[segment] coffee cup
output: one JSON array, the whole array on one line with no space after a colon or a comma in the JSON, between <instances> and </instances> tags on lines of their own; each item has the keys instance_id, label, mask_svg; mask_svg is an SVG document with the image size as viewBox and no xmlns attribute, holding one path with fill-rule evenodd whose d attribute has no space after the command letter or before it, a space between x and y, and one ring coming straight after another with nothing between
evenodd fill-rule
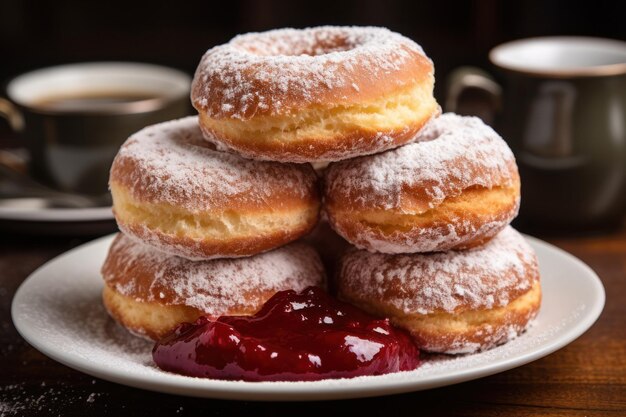
<instances>
[{"instance_id":1,"label":"coffee cup","mask_svg":"<svg viewBox=\"0 0 626 417\"><path fill-rule=\"evenodd\" d=\"M485 97L483 108L489 108L491 112L487 119L493 118L494 126L509 144L516 156L522 180L522 203L519 217L522 224L548 229L579 231L614 227L622 221L626 212L626 42L607 39L583 37L545 37L519 40L503 44L491 50L489 57L503 79L502 88L493 78L481 71L471 68L463 68L453 74L450 80L445 110L460 111L467 108L465 97Z\"/></svg>"},{"instance_id":2,"label":"coffee cup","mask_svg":"<svg viewBox=\"0 0 626 417\"><path fill-rule=\"evenodd\" d=\"M107 191L108 174L112 161L120 146L132 133L148 125L166 120L185 116L190 113L189 96L191 78L181 71L151 64L120 62L96 62L65 65L36 70L19 76L9 82L6 90L7 98L0 98L0 115L7 119L14 130L19 132L25 146L30 152L30 170L33 177L50 186L63 191L85 194L101 194Z\"/></svg>"}]
</instances>

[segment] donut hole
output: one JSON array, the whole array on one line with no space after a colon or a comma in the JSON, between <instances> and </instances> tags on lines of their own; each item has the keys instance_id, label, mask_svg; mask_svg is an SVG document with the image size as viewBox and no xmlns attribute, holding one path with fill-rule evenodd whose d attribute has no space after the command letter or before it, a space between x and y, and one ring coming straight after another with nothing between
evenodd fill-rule
<instances>
[{"instance_id":1,"label":"donut hole","mask_svg":"<svg viewBox=\"0 0 626 417\"><path fill-rule=\"evenodd\" d=\"M261 34L255 34L255 36L242 36L235 38L232 42L233 45L245 51L254 55L266 57L277 56L308 56L315 57L337 52L343 52L351 50L363 43L364 41L355 36L343 31L328 31L317 29L317 30L278 32L280 33L273 32Z\"/></svg>"}]
</instances>

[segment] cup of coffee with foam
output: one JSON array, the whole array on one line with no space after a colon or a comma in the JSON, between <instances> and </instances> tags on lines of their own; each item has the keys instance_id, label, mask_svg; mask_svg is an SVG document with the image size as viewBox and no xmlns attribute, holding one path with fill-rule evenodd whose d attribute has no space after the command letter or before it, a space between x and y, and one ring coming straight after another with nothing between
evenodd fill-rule
<instances>
[{"instance_id":1,"label":"cup of coffee with foam","mask_svg":"<svg viewBox=\"0 0 626 417\"><path fill-rule=\"evenodd\" d=\"M121 144L134 132L148 125L190 114L189 93L191 80L188 75L178 70L150 64L118 62L72 64L41 69L18 76L7 84L7 99L0 98L0 115L6 118L14 129L20 132L31 155L31 172L34 178L48 185L63 191L87 194L101 194L106 192L110 165Z\"/></svg>"}]
</instances>

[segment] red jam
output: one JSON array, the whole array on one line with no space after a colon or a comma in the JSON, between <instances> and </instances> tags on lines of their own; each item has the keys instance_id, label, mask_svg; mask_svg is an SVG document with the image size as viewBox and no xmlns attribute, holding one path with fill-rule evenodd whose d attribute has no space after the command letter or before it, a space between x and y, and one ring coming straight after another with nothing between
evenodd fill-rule
<instances>
[{"instance_id":1,"label":"red jam","mask_svg":"<svg viewBox=\"0 0 626 417\"><path fill-rule=\"evenodd\" d=\"M203 316L193 324L184 323L176 327L168 336L157 342L153 350L154 361L163 370L190 376L235 380L261 381L314 380L330 378L341 378L381 374L415 369L419 363L419 350L406 333L391 326L388 319L376 319L355 307L334 299L320 288L310 287L299 294L292 290L279 292L269 299L258 313L252 316L222 316L214 322Z\"/></svg>"}]
</instances>

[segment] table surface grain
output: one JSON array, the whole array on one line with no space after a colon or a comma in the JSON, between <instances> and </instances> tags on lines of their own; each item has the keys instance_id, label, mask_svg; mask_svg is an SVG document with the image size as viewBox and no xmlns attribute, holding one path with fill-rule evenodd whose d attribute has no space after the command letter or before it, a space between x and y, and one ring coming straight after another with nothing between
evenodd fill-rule
<instances>
[{"instance_id":1,"label":"table surface grain","mask_svg":"<svg viewBox=\"0 0 626 417\"><path fill-rule=\"evenodd\" d=\"M202 415L323 415L327 413L362 413L366 415L386 415L390 413L453 416L626 416L626 226L617 231L599 236L558 238L539 236L575 255L591 266L602 279L607 293L606 306L599 320L588 332L566 347L544 358L516 369L474 381L427 391L369 399L305 403L260 403L198 399L150 392L95 379L51 360L31 347L19 336L12 323L10 315L11 300L20 283L35 269L51 258L88 240L84 238L35 237L0 231L0 416L71 415L113 416L128 415L141 416Z\"/></svg>"}]
</instances>

